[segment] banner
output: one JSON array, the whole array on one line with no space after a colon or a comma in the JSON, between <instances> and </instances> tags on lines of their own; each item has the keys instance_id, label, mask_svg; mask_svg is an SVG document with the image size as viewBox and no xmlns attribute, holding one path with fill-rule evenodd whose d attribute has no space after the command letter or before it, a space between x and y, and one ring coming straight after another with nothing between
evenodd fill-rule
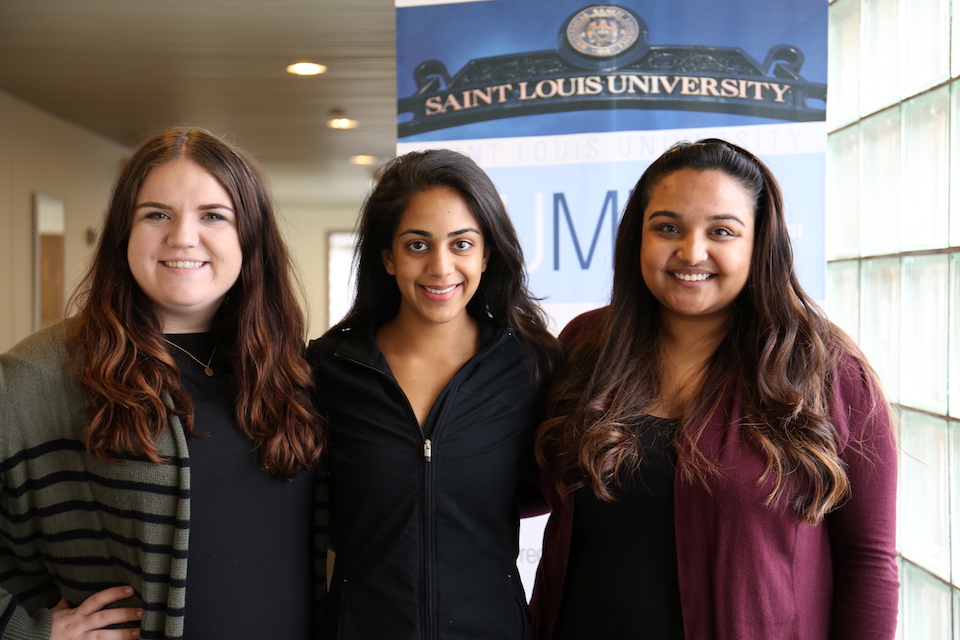
<instances>
[{"instance_id":1,"label":"banner","mask_svg":"<svg viewBox=\"0 0 960 640\"><path fill-rule=\"evenodd\" d=\"M638 178L649 164L675 142L716 136L738 144L761 156L782 184L800 281L815 300L825 298L824 211L828 3L818 0L689 0L627 1L603 5L577 0L489 0L454 2L397 0L398 152L439 147L453 148L473 157L491 176L505 200L523 244L532 291L541 298L557 332L576 314L607 303L611 286L613 245L619 216ZM539 529L524 521L525 540L520 561L528 591L539 552Z\"/></svg>"}]
</instances>

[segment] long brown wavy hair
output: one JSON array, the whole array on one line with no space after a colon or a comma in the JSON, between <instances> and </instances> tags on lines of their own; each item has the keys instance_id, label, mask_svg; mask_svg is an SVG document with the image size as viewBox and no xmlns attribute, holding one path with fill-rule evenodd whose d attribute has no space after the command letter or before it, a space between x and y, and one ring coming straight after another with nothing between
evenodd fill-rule
<instances>
[{"instance_id":1,"label":"long brown wavy hair","mask_svg":"<svg viewBox=\"0 0 960 640\"><path fill-rule=\"evenodd\" d=\"M814 523L843 501L849 490L848 478L838 451L837 434L829 413L833 364L840 353L852 354L871 376L872 371L850 339L827 320L824 314L803 290L796 276L780 188L768 168L748 151L720 139L678 143L654 162L640 178L624 211L616 240L612 302L596 325L578 338L548 397L547 416L538 433L537 452L539 463L555 472L561 496L578 487L590 486L599 498L613 501L615 489L626 475L636 470L643 455L632 430L661 392L661 334L660 307L638 271L644 215L653 187L667 176L684 168L721 171L743 186L754 201L755 227L754 247L747 283L735 301L728 332L706 365L702 381L683 408L674 440L682 479L701 483L709 489L707 478L723 472L696 447L699 439L725 391L739 391L747 429L768 459L761 481L773 480L767 504L790 500L799 520Z\"/></svg>"},{"instance_id":2,"label":"long brown wavy hair","mask_svg":"<svg viewBox=\"0 0 960 640\"><path fill-rule=\"evenodd\" d=\"M522 344L533 351L538 350L546 359L541 363L536 358L532 361L537 372L545 364L547 374L560 359L560 348L554 336L548 332L546 317L528 288L521 245L501 197L489 176L468 156L445 148L407 153L388 162L381 170L381 177L365 202L361 212L355 261L357 288L354 304L342 321L329 330L331 334L344 328L382 324L398 314L401 297L395 278L386 272L381 257L383 250L391 247L395 231L410 200L419 193L440 186L452 188L462 196L479 225L490 255L477 291L466 307L475 318L490 317L515 330Z\"/></svg>"},{"instance_id":3,"label":"long brown wavy hair","mask_svg":"<svg viewBox=\"0 0 960 640\"><path fill-rule=\"evenodd\" d=\"M235 371L236 418L242 431L254 441L261 468L285 480L315 465L323 445L322 425L311 404L312 376L304 358L305 320L298 298L298 285L263 176L253 159L241 150L205 130L176 128L155 135L133 152L120 169L93 260L71 301L79 313L67 323L67 342L75 374L89 397L90 422L84 434L88 454L109 461L127 454L164 462L156 440L169 427L171 415L181 418L187 436L193 435L192 402L181 386L179 370L167 350L160 313L134 280L126 257L137 194L151 169L182 157L200 165L219 181L234 202L242 255L241 273L214 317L212 329Z\"/></svg>"}]
</instances>

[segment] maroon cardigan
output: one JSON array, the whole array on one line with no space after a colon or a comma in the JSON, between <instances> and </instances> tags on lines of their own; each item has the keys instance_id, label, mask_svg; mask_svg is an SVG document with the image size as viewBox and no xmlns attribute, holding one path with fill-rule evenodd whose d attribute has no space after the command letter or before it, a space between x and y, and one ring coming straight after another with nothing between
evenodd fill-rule
<instances>
[{"instance_id":1,"label":"maroon cardigan","mask_svg":"<svg viewBox=\"0 0 960 640\"><path fill-rule=\"evenodd\" d=\"M771 483L757 484L765 466L765 457L741 427L742 410L736 392L725 395L700 441L702 452L722 468L722 476L709 479L712 494L701 485L675 477L675 521L681 606L686 638L698 640L790 640L891 639L895 635L898 599L895 535L896 480L897 453L887 408L854 357L845 356L836 363L831 415L839 435L840 453L851 483L851 497L816 526L799 523L789 506L764 506ZM573 522L573 500L560 501L552 478L546 477L543 486L553 510L544 534L544 549L530 606L539 640L551 639L562 597ZM566 345L599 317L596 310L573 320L560 337Z\"/></svg>"}]
</instances>

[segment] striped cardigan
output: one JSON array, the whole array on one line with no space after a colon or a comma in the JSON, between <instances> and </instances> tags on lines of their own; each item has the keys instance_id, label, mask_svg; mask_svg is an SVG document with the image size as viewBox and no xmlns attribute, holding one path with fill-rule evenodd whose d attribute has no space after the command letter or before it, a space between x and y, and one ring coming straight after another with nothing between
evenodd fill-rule
<instances>
[{"instance_id":1,"label":"striped cardigan","mask_svg":"<svg viewBox=\"0 0 960 640\"><path fill-rule=\"evenodd\" d=\"M172 418L159 443L169 463L160 465L131 457L110 465L84 454L85 397L67 367L62 324L31 335L0 358L0 587L0 639L48 639L50 634L50 610L63 596L75 607L94 592L116 585L133 585L135 596L117 605L143 607L142 638L177 638L182 637L190 505L190 473L186 441L179 420Z\"/></svg>"}]
</instances>

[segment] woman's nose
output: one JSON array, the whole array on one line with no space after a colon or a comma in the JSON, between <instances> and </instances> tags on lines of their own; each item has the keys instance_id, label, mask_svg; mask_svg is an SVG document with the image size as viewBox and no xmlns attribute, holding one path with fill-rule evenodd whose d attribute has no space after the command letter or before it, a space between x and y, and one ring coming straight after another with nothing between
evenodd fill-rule
<instances>
[{"instance_id":1,"label":"woman's nose","mask_svg":"<svg viewBox=\"0 0 960 640\"><path fill-rule=\"evenodd\" d=\"M189 219L181 217L171 224L167 242L171 247L191 247L197 245L199 236L196 223Z\"/></svg>"},{"instance_id":2,"label":"woman's nose","mask_svg":"<svg viewBox=\"0 0 960 640\"><path fill-rule=\"evenodd\" d=\"M453 258L449 251L443 248L439 248L431 253L429 267L431 276L443 277L448 275L452 272Z\"/></svg>"},{"instance_id":3,"label":"woman's nose","mask_svg":"<svg viewBox=\"0 0 960 640\"><path fill-rule=\"evenodd\" d=\"M677 257L686 264L691 265L695 265L704 262L707 258L707 243L706 239L697 234L689 234L683 239L677 252Z\"/></svg>"}]
</instances>

